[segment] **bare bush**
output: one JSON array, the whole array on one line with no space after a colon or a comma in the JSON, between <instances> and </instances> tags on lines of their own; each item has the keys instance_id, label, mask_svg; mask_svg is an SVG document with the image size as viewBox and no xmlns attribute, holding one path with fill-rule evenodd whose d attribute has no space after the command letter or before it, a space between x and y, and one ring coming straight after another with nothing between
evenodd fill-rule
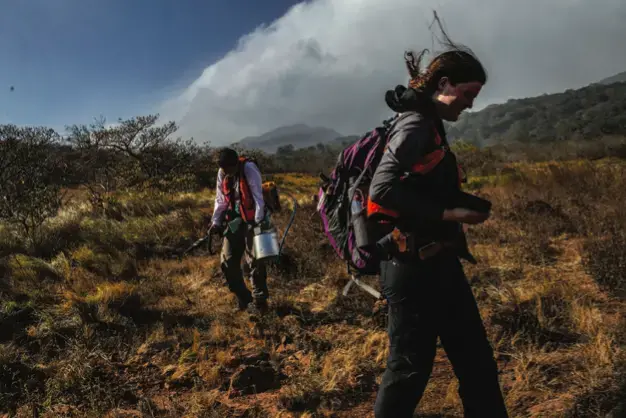
<instances>
[{"instance_id":1,"label":"bare bush","mask_svg":"<svg viewBox=\"0 0 626 418\"><path fill-rule=\"evenodd\" d=\"M69 133L67 141L79 153L76 162L95 201L100 202L104 194L113 190L133 189L138 190L182 190L191 188L195 183L194 161L200 153L200 147L190 139L171 138L178 128L174 122L169 122L157 127L158 115L147 115L119 121L115 126L107 126L103 118L90 125L74 125L67 128Z\"/></svg>"},{"instance_id":2,"label":"bare bush","mask_svg":"<svg viewBox=\"0 0 626 418\"><path fill-rule=\"evenodd\" d=\"M56 214L61 204L61 185L65 165L52 150L58 142L59 136L54 130L41 127L18 127L14 125L2 125L0 129L0 218L12 224L28 239L34 244L38 239L38 231L45 220L52 215Z\"/></svg>"}]
</instances>

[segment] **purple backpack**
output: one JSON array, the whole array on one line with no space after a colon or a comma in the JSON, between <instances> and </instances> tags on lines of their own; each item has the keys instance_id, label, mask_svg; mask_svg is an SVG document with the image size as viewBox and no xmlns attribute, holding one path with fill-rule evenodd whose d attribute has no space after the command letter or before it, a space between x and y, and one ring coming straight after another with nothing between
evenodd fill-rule
<instances>
[{"instance_id":1,"label":"purple backpack","mask_svg":"<svg viewBox=\"0 0 626 418\"><path fill-rule=\"evenodd\" d=\"M357 216L365 216L369 186L375 171L381 159L388 141L389 129L394 118L383 121L383 126L378 127L363 135L358 141L344 149L340 154L337 162L329 177L320 175L323 181L319 191L317 210L321 217L325 233L338 256L347 263L349 273L355 272L361 275L377 275L379 271L379 260L369 246L360 248L357 244L357 237L361 231L355 229L355 224L352 220Z\"/></svg>"}]
</instances>

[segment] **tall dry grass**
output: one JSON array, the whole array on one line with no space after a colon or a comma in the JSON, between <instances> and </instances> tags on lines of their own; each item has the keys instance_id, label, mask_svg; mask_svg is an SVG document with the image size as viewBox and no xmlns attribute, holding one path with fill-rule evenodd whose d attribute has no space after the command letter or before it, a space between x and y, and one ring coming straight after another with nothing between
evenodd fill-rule
<instances>
[{"instance_id":1,"label":"tall dry grass","mask_svg":"<svg viewBox=\"0 0 626 418\"><path fill-rule=\"evenodd\" d=\"M46 416L273 417L372 416L372 405L388 351L383 319L373 298L357 290L346 299L339 294L348 276L324 236L310 199L316 188L315 178L293 174L274 176L282 191L292 193L300 204L281 265L270 267L271 311L261 319L233 313L234 299L224 284L216 259L202 249L180 261L173 256L205 231L210 212L211 193L110 196L104 211L95 212L79 197L45 225L45 238L39 248L28 247L6 226L0 229L0 248L9 254L0 264L0 412ZM626 196L624 165L619 159L535 164L510 164L472 178L468 187L494 201L494 215L487 223L469 230L470 245L480 264L466 267L502 371L501 382L512 417L602 416L624 395L625 359L624 251L626 218L620 207ZM419 413L423 416L462 416L454 375L441 348ZM274 217L281 233L289 220L288 204L284 212Z\"/></svg>"}]
</instances>

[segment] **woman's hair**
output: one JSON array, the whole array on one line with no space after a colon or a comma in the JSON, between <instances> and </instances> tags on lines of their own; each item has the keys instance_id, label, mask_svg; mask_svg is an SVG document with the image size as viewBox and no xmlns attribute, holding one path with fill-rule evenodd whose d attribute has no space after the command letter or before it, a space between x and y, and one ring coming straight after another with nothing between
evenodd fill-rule
<instances>
[{"instance_id":1,"label":"woman's hair","mask_svg":"<svg viewBox=\"0 0 626 418\"><path fill-rule=\"evenodd\" d=\"M466 82L479 82L484 84L487 80L487 73L479 60L468 47L452 42L446 32L435 10L434 19L429 28L431 29L436 22L443 37L441 40L433 31L433 36L443 45L444 51L436 55L425 68L421 69L421 63L428 49L424 49L417 55L412 51L405 51L405 62L410 78L408 87L430 94L434 93L441 78L447 76L453 85Z\"/></svg>"},{"instance_id":2,"label":"woman's hair","mask_svg":"<svg viewBox=\"0 0 626 418\"><path fill-rule=\"evenodd\" d=\"M487 73L480 61L469 48L455 43L447 35L436 12L434 12L434 20L430 27L431 28L436 22L443 36L443 40L438 38L433 32L434 37L444 46L444 51L436 55L425 68L421 70L421 64L424 57L429 50L424 48L417 56L413 51L405 51L405 62L410 78L407 88L403 86L398 86L393 90L388 91L386 95L387 104L394 110L400 112L406 110L409 101L415 102L418 96L423 96L421 102L432 95L437 89L441 77L447 77L453 85L468 82L479 82L483 84L487 81ZM403 106L401 102L406 102Z\"/></svg>"},{"instance_id":3,"label":"woman's hair","mask_svg":"<svg viewBox=\"0 0 626 418\"><path fill-rule=\"evenodd\" d=\"M483 84L487 81L487 74L479 60L471 53L461 50L446 51L436 56L422 72L419 69L420 62L426 49L415 58L413 53L409 50L405 55L406 65L409 70L410 80L407 87L429 94L434 93L437 89L438 83L442 77L447 77L454 86L459 83L472 82L479 82Z\"/></svg>"}]
</instances>

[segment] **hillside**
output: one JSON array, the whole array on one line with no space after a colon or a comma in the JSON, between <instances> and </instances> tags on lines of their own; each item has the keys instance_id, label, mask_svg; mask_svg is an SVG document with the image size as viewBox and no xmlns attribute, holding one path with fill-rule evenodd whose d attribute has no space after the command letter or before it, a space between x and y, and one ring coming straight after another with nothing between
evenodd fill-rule
<instances>
[{"instance_id":1,"label":"hillside","mask_svg":"<svg viewBox=\"0 0 626 418\"><path fill-rule=\"evenodd\" d=\"M463 113L458 122L447 125L450 141L461 139L480 146L486 146L505 143L532 142L545 142L565 140L587 140L607 136L626 136L626 71L588 86L555 94L547 94L534 97L510 100L505 103L491 105L480 111ZM293 145L295 150L315 146L320 143L335 147L344 146L357 139L359 135L342 136L330 128L312 128L303 124L279 128L257 137L247 137L236 143L248 149L259 149L265 152L274 153L281 147Z\"/></svg>"},{"instance_id":2,"label":"hillside","mask_svg":"<svg viewBox=\"0 0 626 418\"><path fill-rule=\"evenodd\" d=\"M303 148L316 145L319 143L327 143L340 137L342 135L331 129L323 127L313 127L303 124L297 124L288 126L280 127L259 136L244 138L234 144L247 149L255 149L263 151L267 153L275 153L280 147L292 145L296 148Z\"/></svg>"},{"instance_id":3,"label":"hillside","mask_svg":"<svg viewBox=\"0 0 626 418\"><path fill-rule=\"evenodd\" d=\"M489 147L492 153L490 160L494 163L520 158L535 160L551 155L554 159L585 158L595 159L602 155L610 155L622 158L626 155L626 82L607 85L596 83L580 89L522 99L511 100L503 104L492 105L480 111L465 113L457 123L447 125L448 137L452 143L459 140L482 147ZM326 172L334 165L341 150L358 139L360 135L338 137L326 143L297 147L282 145L276 149L280 158L264 161L265 167L272 166L276 171L287 172L294 171L312 173ZM289 143L291 139L283 136L282 143Z\"/></svg>"},{"instance_id":4,"label":"hillside","mask_svg":"<svg viewBox=\"0 0 626 418\"><path fill-rule=\"evenodd\" d=\"M560 93L521 99L510 100L503 104L491 105L480 111L463 114L458 122L448 125L448 133L451 140L462 139L481 146L515 142L542 142L571 139L593 139L603 136L626 136L626 82L609 84L594 84L575 90L570 90Z\"/></svg>"},{"instance_id":5,"label":"hillside","mask_svg":"<svg viewBox=\"0 0 626 418\"><path fill-rule=\"evenodd\" d=\"M604 84L606 85L621 82L626 82L626 71L625 71L604 79L598 82L600 84Z\"/></svg>"}]
</instances>

